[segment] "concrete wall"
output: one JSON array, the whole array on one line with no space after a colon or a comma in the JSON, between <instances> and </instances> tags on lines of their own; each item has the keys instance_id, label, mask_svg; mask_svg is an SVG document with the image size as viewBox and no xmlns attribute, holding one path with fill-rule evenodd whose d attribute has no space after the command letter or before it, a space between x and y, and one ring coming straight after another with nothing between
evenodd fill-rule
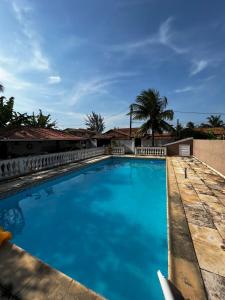
<instances>
[{"instance_id":1,"label":"concrete wall","mask_svg":"<svg viewBox=\"0 0 225 300\"><path fill-rule=\"evenodd\" d=\"M186 138L188 139L184 139L171 143L170 143L166 145L167 149L167 155L170 156L179 156L179 145L183 144L187 144L190 145L190 153L192 156L193 152L193 139L191 138Z\"/></svg>"},{"instance_id":2,"label":"concrete wall","mask_svg":"<svg viewBox=\"0 0 225 300\"><path fill-rule=\"evenodd\" d=\"M203 162L204 162L222 174L225 175L225 140L194 140L193 149L193 155Z\"/></svg>"}]
</instances>

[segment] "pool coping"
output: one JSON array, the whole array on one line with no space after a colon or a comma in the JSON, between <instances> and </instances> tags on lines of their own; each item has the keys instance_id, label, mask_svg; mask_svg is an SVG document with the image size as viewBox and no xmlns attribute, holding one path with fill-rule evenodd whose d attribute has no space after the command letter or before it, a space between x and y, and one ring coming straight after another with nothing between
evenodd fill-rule
<instances>
[{"instance_id":1,"label":"pool coping","mask_svg":"<svg viewBox=\"0 0 225 300\"><path fill-rule=\"evenodd\" d=\"M193 157L170 157L171 176L175 184L177 195L182 208L184 216L188 225L187 235L191 238L189 252L192 247L192 260L190 255L185 257L189 263L189 267L185 271L186 277L192 280L193 276L198 273L197 279L199 284L199 289L195 286L196 293L201 289L202 297L198 296L197 299L204 299L219 300L225 299L225 178L212 168L203 162ZM187 292L186 282L184 277L180 276L175 278L175 281L179 279L179 286L184 295L189 296L189 299L196 299L195 297L191 297ZM179 256L175 251L173 260L177 263L178 270L182 270L182 263L178 260ZM197 263L197 272L190 269L190 263ZM184 243L188 236L183 235L182 242ZM179 221L179 215L175 214L175 220ZM174 235L176 241L176 228L175 226ZM180 253L182 249L182 244L180 241ZM186 255L188 251L184 248L183 250Z\"/></svg>"},{"instance_id":2,"label":"pool coping","mask_svg":"<svg viewBox=\"0 0 225 300\"><path fill-rule=\"evenodd\" d=\"M186 216L177 181L171 159L173 158L167 157L167 201L168 223L167 221L168 231L168 279L172 284L181 294L184 299L195 299L202 300L207 299L205 287L198 262L193 243Z\"/></svg>"},{"instance_id":3,"label":"pool coping","mask_svg":"<svg viewBox=\"0 0 225 300\"><path fill-rule=\"evenodd\" d=\"M0 297L2 299L15 300L19 299L26 300L54 299L61 300L73 299L92 300L102 300L106 298L91 290L77 281L45 263L25 250L10 242L8 242L0 247ZM50 169L34 173L0 182L0 200L14 194L61 176L65 173L68 174L87 166L114 157L149 159L164 159L166 157L125 155L101 155L96 157Z\"/></svg>"}]
</instances>

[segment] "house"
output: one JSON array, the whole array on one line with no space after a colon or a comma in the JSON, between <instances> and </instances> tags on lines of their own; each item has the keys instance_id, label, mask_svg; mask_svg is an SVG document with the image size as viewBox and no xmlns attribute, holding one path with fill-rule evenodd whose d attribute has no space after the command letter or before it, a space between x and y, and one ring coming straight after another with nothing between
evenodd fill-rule
<instances>
[{"instance_id":1,"label":"house","mask_svg":"<svg viewBox=\"0 0 225 300\"><path fill-rule=\"evenodd\" d=\"M143 135L139 133L139 128L132 128L130 131L130 128L115 128L109 130L102 134L97 134L91 138L96 140L96 146L105 146L109 145L114 146L124 146L125 148L125 152L128 153L134 153L134 151L135 147L142 146L152 146L152 136L151 134L147 134ZM155 146L162 146L167 143L175 141L175 137L170 133L166 132L161 134L155 133Z\"/></svg>"},{"instance_id":2,"label":"house","mask_svg":"<svg viewBox=\"0 0 225 300\"><path fill-rule=\"evenodd\" d=\"M84 137L79 137L65 132L60 130L44 128L28 127L21 127L23 128L9 129L4 128L0 130L0 159L4 159L17 157L21 156L36 155L50 153L65 151L75 150L77 149L86 148L86 144L88 139Z\"/></svg>"},{"instance_id":3,"label":"house","mask_svg":"<svg viewBox=\"0 0 225 300\"><path fill-rule=\"evenodd\" d=\"M97 132L93 131L87 129L81 128L66 128L64 131L64 132L72 134L78 137L81 137L90 138L96 134L96 133Z\"/></svg>"},{"instance_id":4,"label":"house","mask_svg":"<svg viewBox=\"0 0 225 300\"><path fill-rule=\"evenodd\" d=\"M210 136L214 136L216 139L220 139L224 140L225 138L225 128L223 127L214 127L210 128L195 128L194 131L203 133Z\"/></svg>"},{"instance_id":5,"label":"house","mask_svg":"<svg viewBox=\"0 0 225 300\"><path fill-rule=\"evenodd\" d=\"M70 134L71 134L77 137L86 138L86 148L98 147L97 146L96 139L93 139L93 137L97 134L95 133L97 132L82 128L68 128L63 131Z\"/></svg>"}]
</instances>

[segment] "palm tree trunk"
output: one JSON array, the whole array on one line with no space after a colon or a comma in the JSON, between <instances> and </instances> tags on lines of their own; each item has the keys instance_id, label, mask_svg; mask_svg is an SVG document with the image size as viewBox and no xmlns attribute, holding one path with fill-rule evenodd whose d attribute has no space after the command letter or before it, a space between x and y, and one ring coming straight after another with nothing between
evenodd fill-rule
<instances>
[{"instance_id":1,"label":"palm tree trunk","mask_svg":"<svg viewBox=\"0 0 225 300\"><path fill-rule=\"evenodd\" d=\"M152 147L154 147L155 143L155 132L153 128L152 130Z\"/></svg>"}]
</instances>

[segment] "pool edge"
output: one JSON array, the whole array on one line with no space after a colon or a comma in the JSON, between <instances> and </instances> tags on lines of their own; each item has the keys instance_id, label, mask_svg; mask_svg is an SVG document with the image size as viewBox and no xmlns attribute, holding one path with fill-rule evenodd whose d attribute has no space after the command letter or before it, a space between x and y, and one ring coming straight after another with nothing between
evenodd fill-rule
<instances>
[{"instance_id":1,"label":"pool edge","mask_svg":"<svg viewBox=\"0 0 225 300\"><path fill-rule=\"evenodd\" d=\"M170 282L182 295L186 299L207 299L204 285L200 269L196 255L187 220L175 174L173 167L171 158L167 157L166 167L167 169L167 214L168 222L167 220L168 232L168 278Z\"/></svg>"}]
</instances>

